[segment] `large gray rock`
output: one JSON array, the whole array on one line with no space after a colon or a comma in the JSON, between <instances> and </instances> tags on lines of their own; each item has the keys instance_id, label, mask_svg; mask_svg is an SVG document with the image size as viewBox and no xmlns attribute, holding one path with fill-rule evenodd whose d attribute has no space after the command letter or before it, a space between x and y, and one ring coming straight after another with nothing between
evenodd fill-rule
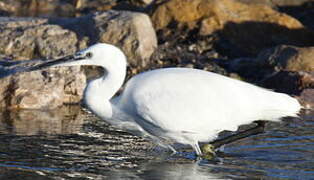
<instances>
[{"instance_id":1,"label":"large gray rock","mask_svg":"<svg viewBox=\"0 0 314 180\"><path fill-rule=\"evenodd\" d=\"M135 13L124 11L107 11L109 12L99 14L93 17L99 34L99 41L112 43L122 48L124 52L128 57L128 61L131 66L139 66L146 67L150 57L156 48L157 46L157 40L156 35L149 17L142 13Z\"/></svg>"},{"instance_id":2,"label":"large gray rock","mask_svg":"<svg viewBox=\"0 0 314 180\"><path fill-rule=\"evenodd\" d=\"M297 72L301 71L310 72L314 71L314 63L313 59L314 55L314 47L300 47L285 45L281 45L261 51L256 58L240 58L233 60L230 64L230 68L234 71L239 73L248 78L253 78L262 79L271 74L275 72L283 71L292 72Z\"/></svg>"},{"instance_id":3,"label":"large gray rock","mask_svg":"<svg viewBox=\"0 0 314 180\"><path fill-rule=\"evenodd\" d=\"M117 45L122 48L133 67L142 67L146 65L157 44L156 36L148 16L140 13L110 11L106 12L93 14L79 18L66 19L24 18L0 18L0 37L2 40L0 43L0 52L1 56L10 57L17 60L40 58L53 58L71 54L79 50L97 42L105 42ZM52 109L66 103L78 103L82 97L83 91L86 84L86 75L81 67L60 67L36 72L22 73L0 79L0 107L13 108L21 108L42 109L40 108Z\"/></svg>"},{"instance_id":4,"label":"large gray rock","mask_svg":"<svg viewBox=\"0 0 314 180\"><path fill-rule=\"evenodd\" d=\"M41 71L26 73L22 73L12 76L0 79L0 107L13 108L26 108L37 109L42 108L51 109L66 103L72 103L79 102L82 95L86 80L85 75L79 66L67 68L49 69ZM14 18L0 18L1 23L0 30L0 37L2 40L0 43L0 53L17 60L39 58L52 58L74 53L77 49L78 40L75 33L56 25L47 24L48 19Z\"/></svg>"}]
</instances>

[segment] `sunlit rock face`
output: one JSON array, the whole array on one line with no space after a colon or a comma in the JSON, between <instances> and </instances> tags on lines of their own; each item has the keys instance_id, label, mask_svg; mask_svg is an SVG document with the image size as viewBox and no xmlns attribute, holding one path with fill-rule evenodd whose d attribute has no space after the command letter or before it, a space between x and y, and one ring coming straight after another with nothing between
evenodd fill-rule
<instances>
[{"instance_id":1,"label":"sunlit rock face","mask_svg":"<svg viewBox=\"0 0 314 180\"><path fill-rule=\"evenodd\" d=\"M294 18L286 14L277 11L266 5L257 3L247 4L234 0L196 0L192 1L184 0L170 0L156 7L156 9L152 14L152 20L157 31L160 30L168 29L173 31L175 26L177 26L177 30L185 26L193 32L197 31L202 36L206 36L215 33L217 33L227 39L233 47L238 49L238 54L241 54L253 56L258 54L262 49L281 44L288 44L300 46L313 45L314 43L313 39L314 33L310 30L303 26L301 22Z\"/></svg>"}]
</instances>

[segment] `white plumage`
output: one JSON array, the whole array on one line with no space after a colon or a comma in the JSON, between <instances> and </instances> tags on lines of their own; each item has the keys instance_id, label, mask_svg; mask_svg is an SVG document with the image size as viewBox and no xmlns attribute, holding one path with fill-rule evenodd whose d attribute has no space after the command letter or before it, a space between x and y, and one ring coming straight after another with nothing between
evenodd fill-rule
<instances>
[{"instance_id":1,"label":"white plumage","mask_svg":"<svg viewBox=\"0 0 314 180\"><path fill-rule=\"evenodd\" d=\"M239 125L251 123L256 120L263 120L278 121L281 117L288 116L296 116L301 107L297 100L285 94L273 92L244 82L206 71L184 68L168 68L149 71L135 76L128 81L122 94L118 97L111 99L122 85L126 74L126 59L123 53L117 48L111 45L105 44L96 44L74 55L72 59L80 59L76 61L56 63L60 65L95 65L102 66L106 72L104 76L89 83L86 89L84 98L89 108L96 114L102 118L117 126L134 131L139 131L155 140L160 144L168 145L164 143L170 141L191 145L199 156L201 151L198 145L199 142L207 142L213 140L221 130L236 130Z\"/></svg>"}]
</instances>

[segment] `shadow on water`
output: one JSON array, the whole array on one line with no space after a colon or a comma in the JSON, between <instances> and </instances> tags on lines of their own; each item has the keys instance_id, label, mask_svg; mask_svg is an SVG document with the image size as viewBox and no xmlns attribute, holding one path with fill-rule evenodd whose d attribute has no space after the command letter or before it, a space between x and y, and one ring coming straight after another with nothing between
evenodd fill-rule
<instances>
[{"instance_id":1,"label":"shadow on water","mask_svg":"<svg viewBox=\"0 0 314 180\"><path fill-rule=\"evenodd\" d=\"M70 106L51 111L42 111L26 110L0 114L0 137L1 141L0 148L0 179L21 179L26 177L30 179L60 179L64 178L97 179L190 179L264 179L311 179L314 175L314 112L303 113L302 119L288 119L283 123L271 123L267 125L266 133L247 138L225 146L222 153L215 161L197 160L193 159L194 154L188 151L175 156L170 157L168 152L162 150L146 140L116 129L108 125L101 120L75 106Z\"/></svg>"}]
</instances>

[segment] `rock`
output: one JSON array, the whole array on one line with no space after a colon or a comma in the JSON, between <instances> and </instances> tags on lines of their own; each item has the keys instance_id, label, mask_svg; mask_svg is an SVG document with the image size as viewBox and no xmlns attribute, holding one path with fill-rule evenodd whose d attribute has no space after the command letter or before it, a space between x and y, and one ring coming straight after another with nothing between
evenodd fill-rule
<instances>
[{"instance_id":1,"label":"rock","mask_svg":"<svg viewBox=\"0 0 314 180\"><path fill-rule=\"evenodd\" d=\"M314 51L314 47L299 47L283 45L278 45L280 46L273 47L260 52L256 58L237 58L228 62L228 69L233 72L239 73L243 77L247 79L256 83L267 78L270 74L274 74L281 71L291 72L296 72L296 73L301 71L310 72L314 70L314 62L312 59Z\"/></svg>"},{"instance_id":2,"label":"rock","mask_svg":"<svg viewBox=\"0 0 314 180\"><path fill-rule=\"evenodd\" d=\"M78 42L78 40L75 33L56 25L47 24L48 19L14 18L0 18L0 37L2 40L0 43L0 52L17 60L25 59L42 58L44 57L47 58L62 56L73 53L77 50L76 45Z\"/></svg>"},{"instance_id":3,"label":"rock","mask_svg":"<svg viewBox=\"0 0 314 180\"><path fill-rule=\"evenodd\" d=\"M314 88L308 88L303 90L298 98L298 99L301 103L304 108L309 109L313 109L314 107Z\"/></svg>"},{"instance_id":4,"label":"rock","mask_svg":"<svg viewBox=\"0 0 314 180\"><path fill-rule=\"evenodd\" d=\"M276 6L298 6L308 3L313 2L313 0L271 0L272 3Z\"/></svg>"},{"instance_id":5,"label":"rock","mask_svg":"<svg viewBox=\"0 0 314 180\"><path fill-rule=\"evenodd\" d=\"M126 54L132 67L141 67L146 65L157 44L156 36L148 16L140 13L110 11L106 12L93 14L79 18L61 19L31 18L0 18L0 37L2 40L0 43L0 53L17 60L39 58L53 58L72 54L82 48L86 47L88 43L105 42L117 45L123 49ZM0 79L0 107L13 108L52 109L64 104L78 103L81 99L86 83L86 75L80 67L63 67L34 72L26 73L22 73Z\"/></svg>"},{"instance_id":6,"label":"rock","mask_svg":"<svg viewBox=\"0 0 314 180\"><path fill-rule=\"evenodd\" d=\"M261 4L268 5L272 7L285 6L299 6L309 2L313 2L313 0L237 0L240 2L250 4L257 4L255 3Z\"/></svg>"},{"instance_id":7,"label":"rock","mask_svg":"<svg viewBox=\"0 0 314 180\"><path fill-rule=\"evenodd\" d=\"M145 11L153 2L153 0L26 0L20 1L2 0L0 3L0 14L8 16L21 16L25 17L29 16L38 17L75 17L87 15L87 14L101 11L114 10L128 10L132 11L141 12Z\"/></svg>"},{"instance_id":8,"label":"rock","mask_svg":"<svg viewBox=\"0 0 314 180\"><path fill-rule=\"evenodd\" d=\"M66 68L52 69L34 72L17 74L6 78L0 79L1 88L0 107L11 108L24 108L37 109L41 108L48 109L56 108L64 103L75 103L79 102L82 95L86 80L84 73L79 67L68 67ZM76 34L70 30L64 29L60 26L47 24L47 19L15 18L1 18L0 37L2 40L0 43L0 53L17 60L23 59L44 58L49 58L58 57L74 53L77 49L78 40Z\"/></svg>"},{"instance_id":9,"label":"rock","mask_svg":"<svg viewBox=\"0 0 314 180\"><path fill-rule=\"evenodd\" d=\"M260 84L264 87L276 90L276 91L290 94L299 95L300 95L303 90L310 88L314 88L314 72L297 72L281 71L279 72L274 74L264 79Z\"/></svg>"},{"instance_id":10,"label":"rock","mask_svg":"<svg viewBox=\"0 0 314 180\"><path fill-rule=\"evenodd\" d=\"M129 64L134 67L140 66L143 67L147 66L150 57L154 51L157 47L157 40L156 35L149 17L142 13L135 13L124 11L108 11L103 13L95 15L93 18L99 33L99 42L108 42L116 45L122 48L122 49L127 56Z\"/></svg>"},{"instance_id":11,"label":"rock","mask_svg":"<svg viewBox=\"0 0 314 180\"><path fill-rule=\"evenodd\" d=\"M0 108L19 109L53 109L61 105L69 103L71 104L80 102L86 82L86 77L82 70L78 67L66 67L64 68L57 68L46 70L38 71L34 72L22 73L4 78L0 79L0 85L1 83L0 92L1 93L0 100Z\"/></svg>"},{"instance_id":12,"label":"rock","mask_svg":"<svg viewBox=\"0 0 314 180\"><path fill-rule=\"evenodd\" d=\"M289 94L294 95L296 99L297 98L304 108L309 109L314 107L314 72L298 72L280 71L265 79L259 84L267 88L274 89L275 91Z\"/></svg>"},{"instance_id":13,"label":"rock","mask_svg":"<svg viewBox=\"0 0 314 180\"><path fill-rule=\"evenodd\" d=\"M192 31L197 31L201 36L207 36L216 32L226 38L230 45L230 49L238 48L244 55L254 56L263 49L271 47L280 44L286 44L302 46L314 45L314 33L305 27L297 20L285 14L276 11L268 6L260 4L246 4L233 0L196 0L192 1L186 0L171 0L164 3L161 3L152 14L152 19L154 26L157 30L176 27L173 31L178 31L178 28L182 27L186 27Z\"/></svg>"},{"instance_id":14,"label":"rock","mask_svg":"<svg viewBox=\"0 0 314 180\"><path fill-rule=\"evenodd\" d=\"M304 47L304 48L292 46L283 45L279 45L279 46L262 51L258 56L255 61L256 63L260 68L264 67L270 67L276 70L295 71L314 71L314 63L313 59L314 55L314 47Z\"/></svg>"},{"instance_id":15,"label":"rock","mask_svg":"<svg viewBox=\"0 0 314 180\"><path fill-rule=\"evenodd\" d=\"M290 3L284 4L279 4L279 8L278 8L280 11L290 15L291 16L299 20L302 24L311 29L314 30L314 22L313 24L314 12L313 10L314 6L314 1L312 0L302 0L300 1L296 0L292 0L293 4L288 4Z\"/></svg>"},{"instance_id":16,"label":"rock","mask_svg":"<svg viewBox=\"0 0 314 180\"><path fill-rule=\"evenodd\" d=\"M44 0L45 1L39 0L31 0L15 1L5 0L0 2L0 11L3 11L12 16L43 16L47 17L47 16L51 17L64 16L73 16L75 12L74 13L75 10L74 5L69 2L70 1L62 0L48 0L50 1Z\"/></svg>"},{"instance_id":17,"label":"rock","mask_svg":"<svg viewBox=\"0 0 314 180\"><path fill-rule=\"evenodd\" d=\"M145 67L147 64L151 55L157 47L157 40L156 35L149 17L145 14L141 13L136 13L128 11L110 11L112 10L104 12L91 14L83 17L64 20L55 20L51 22L62 25L63 28L70 29L77 33L80 39L84 39L83 37L87 38L90 43L93 44L99 42L104 42L116 45L122 49L126 55L128 59L129 64L133 67Z\"/></svg>"}]
</instances>

